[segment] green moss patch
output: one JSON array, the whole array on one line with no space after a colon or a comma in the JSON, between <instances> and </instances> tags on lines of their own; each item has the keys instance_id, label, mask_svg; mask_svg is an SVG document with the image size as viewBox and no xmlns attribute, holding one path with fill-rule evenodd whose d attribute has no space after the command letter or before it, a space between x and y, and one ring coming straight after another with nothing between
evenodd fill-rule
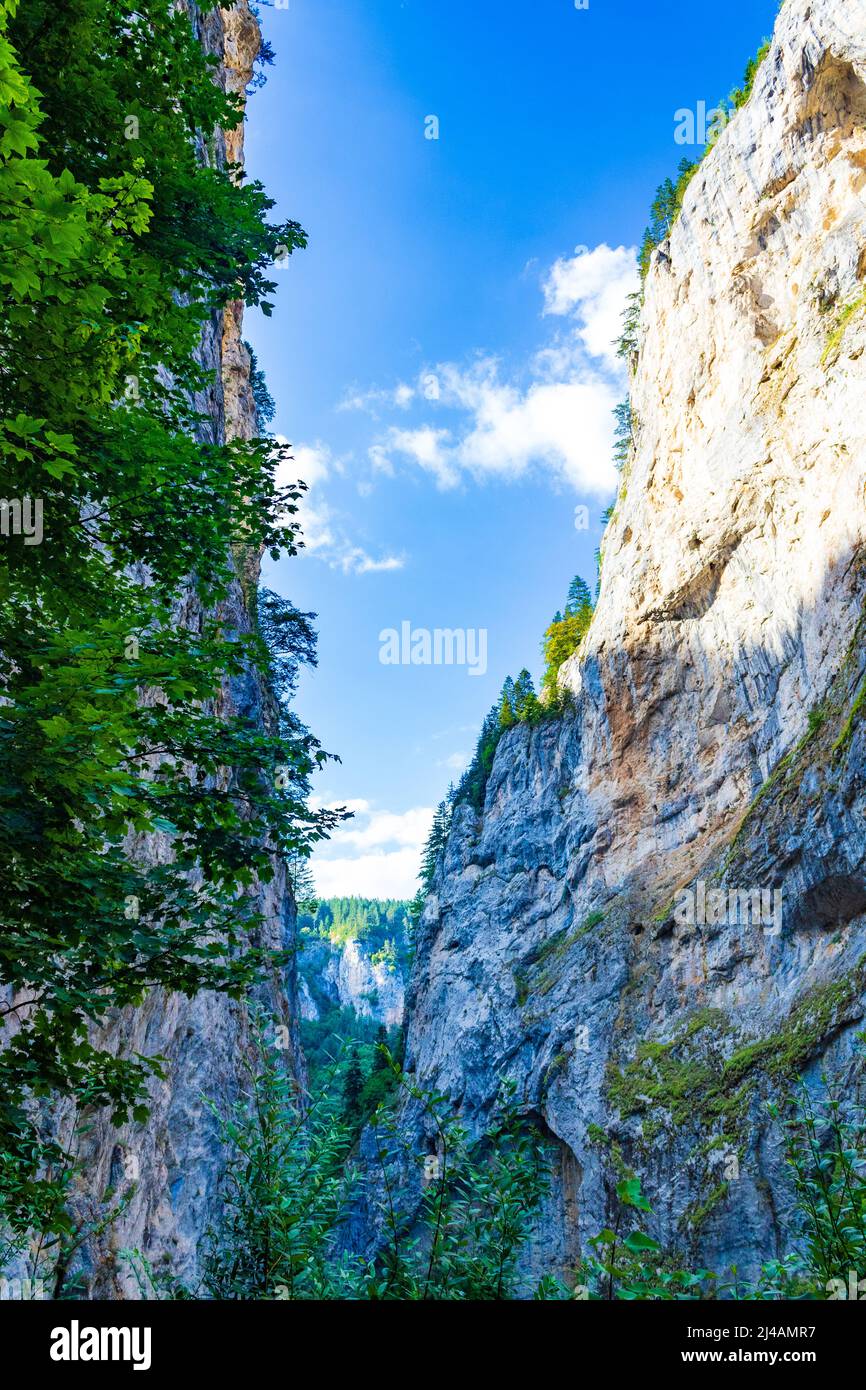
<instances>
[{"instance_id":1,"label":"green moss patch","mask_svg":"<svg viewBox=\"0 0 866 1390\"><path fill-rule=\"evenodd\" d=\"M721 1182L711 1189L702 1203L689 1206L684 1215L684 1220L691 1229L693 1234L697 1234L702 1229L714 1212L725 1200L729 1191L729 1186L727 1182Z\"/></svg>"},{"instance_id":2,"label":"green moss patch","mask_svg":"<svg viewBox=\"0 0 866 1390\"><path fill-rule=\"evenodd\" d=\"M725 1057L722 1046L734 1031L725 1013L708 1009L695 1013L672 1040L665 1043L649 1041L639 1043L634 1058L621 1069L610 1064L607 1081L609 1099L622 1116L644 1116L643 1132L646 1143L666 1127L683 1128L696 1124L736 1134L759 1074L782 1081L793 1080L840 1026L846 1014L866 989L866 956L845 978L811 989L793 1008L783 1028L770 1036L747 1042Z\"/></svg>"},{"instance_id":3,"label":"green moss patch","mask_svg":"<svg viewBox=\"0 0 866 1390\"><path fill-rule=\"evenodd\" d=\"M847 719L839 736L833 746L833 755L838 756L846 750L852 739L855 725L866 707L866 678L860 685Z\"/></svg>"},{"instance_id":4,"label":"green moss patch","mask_svg":"<svg viewBox=\"0 0 866 1390\"><path fill-rule=\"evenodd\" d=\"M822 365L826 365L833 358L840 348L848 327L852 321L866 306L866 290L859 293L854 299L842 307L838 315L836 324L828 339L822 358Z\"/></svg>"},{"instance_id":5,"label":"green moss patch","mask_svg":"<svg viewBox=\"0 0 866 1390\"><path fill-rule=\"evenodd\" d=\"M562 928L512 970L519 1006L523 1007L531 996L544 996L552 990L561 978L562 964L570 949L583 937L606 919L603 912L592 912L578 928Z\"/></svg>"}]
</instances>

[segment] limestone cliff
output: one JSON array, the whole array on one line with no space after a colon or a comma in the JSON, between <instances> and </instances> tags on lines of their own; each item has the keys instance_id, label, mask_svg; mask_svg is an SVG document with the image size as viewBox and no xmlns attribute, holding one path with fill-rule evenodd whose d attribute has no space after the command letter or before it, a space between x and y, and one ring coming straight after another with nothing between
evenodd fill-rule
<instances>
[{"instance_id":1,"label":"limestone cliff","mask_svg":"<svg viewBox=\"0 0 866 1390\"><path fill-rule=\"evenodd\" d=\"M636 438L605 544L600 602L584 647L560 674L574 695L574 712L560 721L507 731L499 744L481 815L461 805L421 924L408 1003L407 1067L421 1083L449 1092L470 1124L481 1124L502 1078L514 1079L523 1105L549 1132L556 1157L553 1188L532 1255L533 1268L570 1271L585 1239L607 1223L610 1192L607 1146L614 1140L639 1172L656 1213L655 1235L718 1269L735 1260L745 1271L785 1248L788 1199L780 1143L765 1104L792 1075L851 1077L854 1036L866 1012L866 724L863 720L866 472L866 0L786 0L751 97L701 164L669 240L655 254L649 275L631 394ZM692 921L675 909L686 891L780 891L782 923Z\"/></svg>"},{"instance_id":2,"label":"limestone cliff","mask_svg":"<svg viewBox=\"0 0 866 1390\"><path fill-rule=\"evenodd\" d=\"M402 960L387 961L363 939L350 938L336 944L326 939L303 940L299 960L300 1007L302 1017L309 1021L318 1020L331 1009L352 1011L359 1018L373 1021L388 1028L399 1026L403 1021L405 1001L404 965Z\"/></svg>"}]
</instances>

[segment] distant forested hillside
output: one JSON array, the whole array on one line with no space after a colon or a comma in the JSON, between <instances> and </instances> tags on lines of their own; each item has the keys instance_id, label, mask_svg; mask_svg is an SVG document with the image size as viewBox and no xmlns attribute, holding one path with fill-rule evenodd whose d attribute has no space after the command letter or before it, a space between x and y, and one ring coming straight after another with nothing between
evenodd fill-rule
<instances>
[{"instance_id":1,"label":"distant forested hillside","mask_svg":"<svg viewBox=\"0 0 866 1390\"><path fill-rule=\"evenodd\" d=\"M305 934L329 939L334 945L341 945L350 940L359 941L371 956L383 951L403 963L407 960L411 936L410 904L404 901L345 897L319 900L315 912L302 910L299 914L298 924L301 931Z\"/></svg>"},{"instance_id":2,"label":"distant forested hillside","mask_svg":"<svg viewBox=\"0 0 866 1390\"><path fill-rule=\"evenodd\" d=\"M301 1031L312 1089L342 1093L344 1115L354 1123L371 1111L388 1090L390 1073L383 1071L377 1045L386 1044L397 1057L402 1049L402 1017L412 951L411 903L403 901L348 897L324 899L299 911L300 946L299 967L303 1013Z\"/></svg>"}]
</instances>

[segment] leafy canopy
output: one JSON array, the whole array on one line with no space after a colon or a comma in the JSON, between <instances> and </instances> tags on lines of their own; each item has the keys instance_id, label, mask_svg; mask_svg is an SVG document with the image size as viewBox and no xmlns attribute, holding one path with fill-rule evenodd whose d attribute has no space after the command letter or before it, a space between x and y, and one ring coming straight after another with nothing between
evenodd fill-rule
<instances>
[{"instance_id":1,"label":"leafy canopy","mask_svg":"<svg viewBox=\"0 0 866 1390\"><path fill-rule=\"evenodd\" d=\"M0 870L4 887L0 948L0 1216L16 1230L66 1231L69 1221L61 1199L68 1158L42 1134L33 1100L69 1097L79 1109L108 1106L116 1123L146 1118L146 1087L160 1059L114 1056L88 1030L115 1008L140 1003L146 989L242 991L265 964L255 887L327 831L329 821L305 809L306 782L323 751L273 693L288 665L310 656L309 616L272 604L269 616L283 625L285 654L273 661L263 629L245 616L240 579L254 573L260 550L295 552L300 485L279 491L273 477L281 451L270 438L220 442L221 384L200 345L218 338L221 308L233 299L268 310L274 257L306 243L298 224L269 222L270 199L222 159L222 134L242 120L239 101L216 83L216 64L193 32L188 14L167 0L0 1L0 432L4 496L40 499L45 515L42 545L4 536L0 556Z\"/></svg>"}]
</instances>

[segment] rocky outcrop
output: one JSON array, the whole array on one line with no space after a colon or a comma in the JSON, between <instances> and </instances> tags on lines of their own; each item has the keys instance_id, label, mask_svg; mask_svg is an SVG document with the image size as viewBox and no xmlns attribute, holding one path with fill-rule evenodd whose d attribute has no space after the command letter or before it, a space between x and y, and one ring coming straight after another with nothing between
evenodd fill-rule
<instances>
[{"instance_id":1,"label":"rocky outcrop","mask_svg":"<svg viewBox=\"0 0 866 1390\"><path fill-rule=\"evenodd\" d=\"M401 960L381 960L381 953L370 949L366 942L352 938L339 943L322 938L302 938L299 966L302 1017L310 1021L318 1019L329 1008L351 1011L360 1018L371 1020L388 1028L399 1026L404 1021L405 985ZM406 945L402 941L398 943L402 954Z\"/></svg>"},{"instance_id":2,"label":"rocky outcrop","mask_svg":"<svg viewBox=\"0 0 866 1390\"><path fill-rule=\"evenodd\" d=\"M481 1125L502 1079L515 1080L524 1107L548 1131L557 1175L530 1264L569 1274L587 1237L607 1224L610 1206L609 1146L615 1141L643 1178L660 1240L717 1269L735 1262L746 1272L787 1246L790 1207L780 1143L765 1103L799 1072L816 1088L822 1070L855 1084L854 1037L866 1012L866 724L863 720L866 472L866 0L786 0L751 96L700 166L669 240L657 250L649 273L632 394L636 441L606 538L600 601L586 642L560 675L574 697L574 713L557 722L509 730L499 744L481 815L461 805L421 924L408 1005L407 1066L421 1084L449 1093L470 1125ZM779 893L754 922L729 891ZM408 1109L403 1120L424 1146L423 1123Z\"/></svg>"}]
</instances>

